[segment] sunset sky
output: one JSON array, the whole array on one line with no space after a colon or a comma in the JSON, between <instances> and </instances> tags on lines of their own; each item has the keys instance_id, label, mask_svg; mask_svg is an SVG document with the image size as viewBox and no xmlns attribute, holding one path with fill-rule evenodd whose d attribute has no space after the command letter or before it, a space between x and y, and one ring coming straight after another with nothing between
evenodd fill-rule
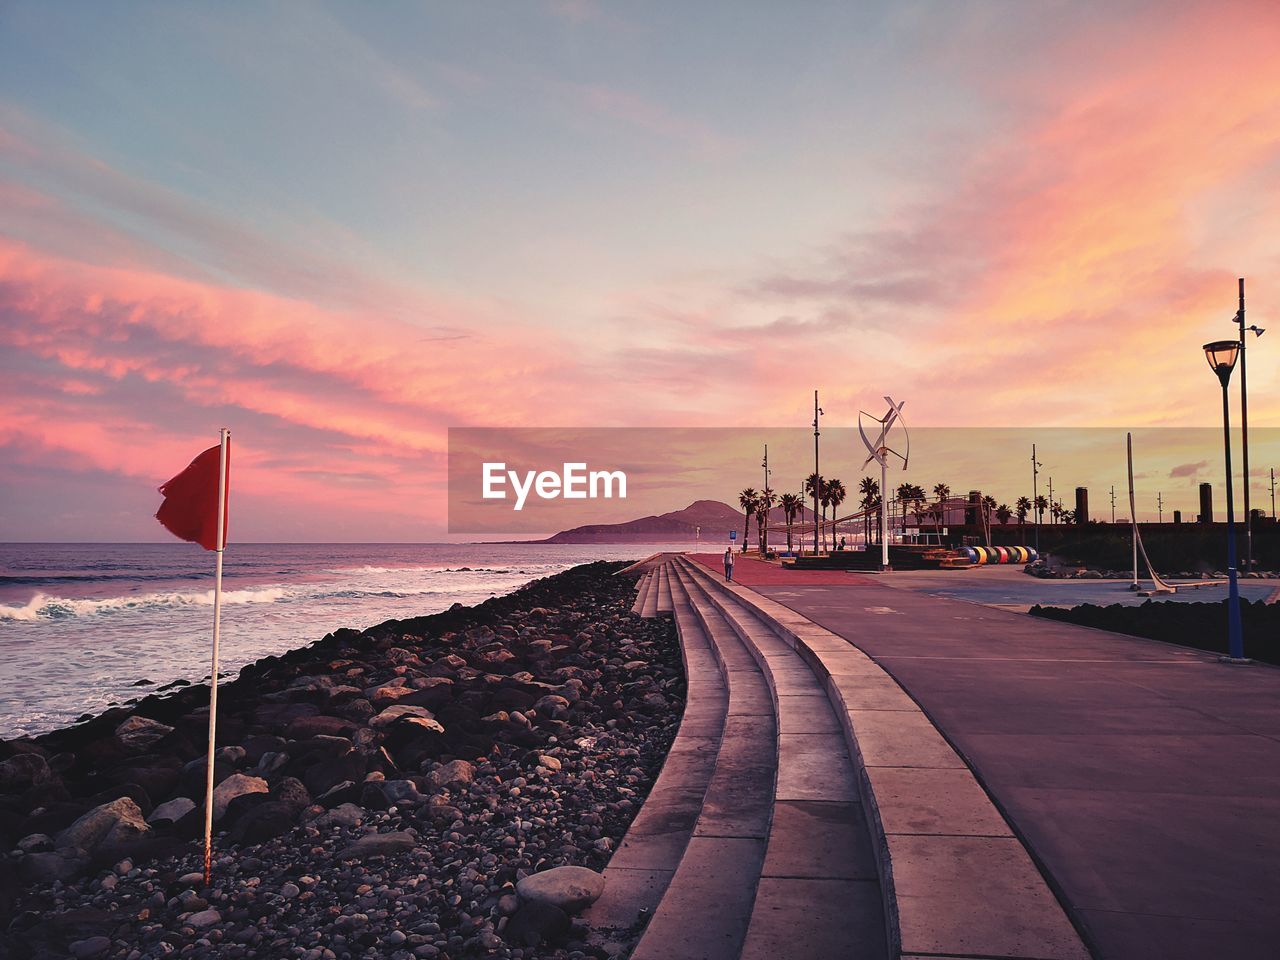
<instances>
[{"instance_id":1,"label":"sunset sky","mask_svg":"<svg viewBox=\"0 0 1280 960\"><path fill-rule=\"evenodd\" d=\"M1248 277L1250 320L1275 332L1250 344L1250 425L1280 428L1280 4L1213 2L598 3L594 2L113 4L10 0L0 5L0 540L159 540L156 488L229 425L236 440L232 540L432 540L445 532L446 428L464 426L805 426L818 387L830 426L850 426L887 393L906 401L913 426L1213 427L1220 397L1199 345L1231 336L1237 276ZM758 478L755 459L727 476L723 499ZM1220 447L1185 454L1217 482ZM1256 506L1273 465L1254 461ZM967 480L919 464L959 489Z\"/></svg>"}]
</instances>

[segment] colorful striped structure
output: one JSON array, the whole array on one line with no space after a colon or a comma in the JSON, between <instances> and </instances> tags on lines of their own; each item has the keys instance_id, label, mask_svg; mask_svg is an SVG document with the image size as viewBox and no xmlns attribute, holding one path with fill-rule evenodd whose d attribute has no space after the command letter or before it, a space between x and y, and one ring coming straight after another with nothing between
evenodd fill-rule
<instances>
[{"instance_id":1,"label":"colorful striped structure","mask_svg":"<svg viewBox=\"0 0 1280 960\"><path fill-rule=\"evenodd\" d=\"M1037 559L1039 555L1035 549L1021 546L997 547L969 546L961 549L965 556L972 562L979 565L996 564L1028 563Z\"/></svg>"}]
</instances>

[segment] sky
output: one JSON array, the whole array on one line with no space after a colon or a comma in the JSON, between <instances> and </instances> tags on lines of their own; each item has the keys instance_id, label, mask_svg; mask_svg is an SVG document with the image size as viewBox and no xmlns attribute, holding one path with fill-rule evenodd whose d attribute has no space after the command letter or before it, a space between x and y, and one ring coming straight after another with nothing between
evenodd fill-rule
<instances>
[{"instance_id":1,"label":"sky","mask_svg":"<svg viewBox=\"0 0 1280 960\"><path fill-rule=\"evenodd\" d=\"M449 427L804 427L819 388L828 425L848 427L892 393L913 425L944 427L1214 427L1221 399L1199 345L1232 335L1237 277L1247 277L1250 322L1275 326L1280 286L1280 6L1272 2L1145 2L623 3L565 0L467 3L56 3L2 0L0 25L0 540L158 540L156 488L230 426L235 442L232 541L422 541L445 537ZM1249 350L1250 427L1280 427L1274 340L1262 337ZM755 460L726 468L724 500L755 479ZM1267 464L1254 463L1254 503L1265 497ZM1187 453L1211 475L1222 452Z\"/></svg>"}]
</instances>

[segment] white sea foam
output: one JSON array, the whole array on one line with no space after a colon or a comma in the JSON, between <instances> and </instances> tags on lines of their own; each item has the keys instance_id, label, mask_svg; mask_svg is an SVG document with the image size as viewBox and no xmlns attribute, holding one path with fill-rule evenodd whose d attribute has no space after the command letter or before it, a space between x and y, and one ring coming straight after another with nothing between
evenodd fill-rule
<instances>
[{"instance_id":1,"label":"white sea foam","mask_svg":"<svg viewBox=\"0 0 1280 960\"><path fill-rule=\"evenodd\" d=\"M195 605L212 606L214 599L214 590L199 592L171 592L102 598L71 599L38 594L23 606L0 606L0 620L14 620L31 621L89 616L119 611L148 610ZM283 587L223 591L223 604L229 605L276 602L290 597L291 592Z\"/></svg>"}]
</instances>

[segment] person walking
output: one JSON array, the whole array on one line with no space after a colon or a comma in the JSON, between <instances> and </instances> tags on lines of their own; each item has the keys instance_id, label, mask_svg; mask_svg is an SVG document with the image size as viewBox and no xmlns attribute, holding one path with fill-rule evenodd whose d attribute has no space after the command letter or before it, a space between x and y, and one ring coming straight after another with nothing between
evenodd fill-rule
<instances>
[{"instance_id":1,"label":"person walking","mask_svg":"<svg viewBox=\"0 0 1280 960\"><path fill-rule=\"evenodd\" d=\"M734 557L731 545L726 550L723 557L725 576L726 582L731 582L733 578Z\"/></svg>"}]
</instances>

